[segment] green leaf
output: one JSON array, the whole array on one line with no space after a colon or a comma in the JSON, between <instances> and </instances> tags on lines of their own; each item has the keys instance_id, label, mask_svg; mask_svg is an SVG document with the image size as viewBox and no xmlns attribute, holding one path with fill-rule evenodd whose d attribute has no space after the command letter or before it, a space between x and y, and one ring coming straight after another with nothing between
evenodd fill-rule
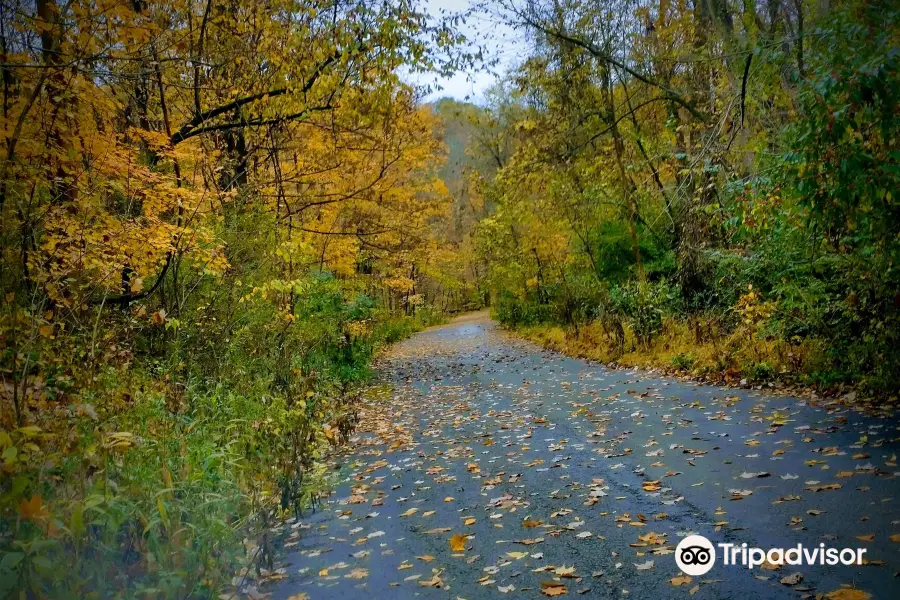
<instances>
[{"instance_id":1,"label":"green leaf","mask_svg":"<svg viewBox=\"0 0 900 600\"><path fill-rule=\"evenodd\" d=\"M26 556L23 552L10 552L5 554L0 562L0 569L10 571L16 568Z\"/></svg>"}]
</instances>

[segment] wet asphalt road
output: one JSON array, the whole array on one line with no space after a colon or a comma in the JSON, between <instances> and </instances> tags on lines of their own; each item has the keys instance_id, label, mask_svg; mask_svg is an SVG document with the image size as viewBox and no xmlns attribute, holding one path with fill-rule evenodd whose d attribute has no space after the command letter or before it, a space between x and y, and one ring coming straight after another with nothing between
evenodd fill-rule
<instances>
[{"instance_id":1,"label":"wet asphalt road","mask_svg":"<svg viewBox=\"0 0 900 600\"><path fill-rule=\"evenodd\" d=\"M283 550L283 579L263 589L277 599L406 598L545 598L544 592L591 598L812 598L851 585L874 598L898 598L900 563L900 514L896 507L900 495L898 422L892 415L865 415L839 403L799 399L691 383L637 371L617 370L550 352L510 337L481 313L421 333L395 347L378 365L383 386L368 401L357 436L336 460L341 482L322 507L289 527ZM688 534L703 534L715 544L728 542L764 548L806 546L867 548L868 565L788 566L767 570L717 564L707 575L680 580L673 553L678 541ZM451 536L467 535L462 552L451 549Z\"/></svg>"}]
</instances>

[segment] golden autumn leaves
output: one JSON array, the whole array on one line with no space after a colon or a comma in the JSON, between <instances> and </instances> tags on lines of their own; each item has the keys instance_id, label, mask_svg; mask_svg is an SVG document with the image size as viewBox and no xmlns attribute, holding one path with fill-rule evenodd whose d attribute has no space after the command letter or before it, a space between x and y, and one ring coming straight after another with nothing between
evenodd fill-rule
<instances>
[{"instance_id":1,"label":"golden autumn leaves","mask_svg":"<svg viewBox=\"0 0 900 600\"><path fill-rule=\"evenodd\" d=\"M465 550L468 537L463 534L455 534L450 538L449 543L450 549L454 552L462 552Z\"/></svg>"}]
</instances>

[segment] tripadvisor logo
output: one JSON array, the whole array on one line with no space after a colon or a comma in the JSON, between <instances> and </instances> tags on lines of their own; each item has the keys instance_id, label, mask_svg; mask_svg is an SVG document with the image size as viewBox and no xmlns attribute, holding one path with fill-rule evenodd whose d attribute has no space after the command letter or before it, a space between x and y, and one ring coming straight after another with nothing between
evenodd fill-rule
<instances>
[{"instance_id":1,"label":"tripadvisor logo","mask_svg":"<svg viewBox=\"0 0 900 600\"><path fill-rule=\"evenodd\" d=\"M678 566L685 574L692 576L700 576L706 574L715 564L715 549L708 539L699 535L690 535L681 540L675 549L675 559Z\"/></svg>"},{"instance_id":2,"label":"tripadvisor logo","mask_svg":"<svg viewBox=\"0 0 900 600\"><path fill-rule=\"evenodd\" d=\"M767 551L760 548L750 547L745 543L740 545L729 543L721 543L717 546L722 550L722 562L725 566L740 565L752 569L767 562L774 565L827 565L831 566L839 564L850 565L861 565L866 549L860 548L826 548L824 544L810 548L799 544L790 548L772 548ZM705 536L691 535L681 540L675 549L675 560L681 571L690 576L698 576L706 574L715 564L716 554L713 544Z\"/></svg>"}]
</instances>

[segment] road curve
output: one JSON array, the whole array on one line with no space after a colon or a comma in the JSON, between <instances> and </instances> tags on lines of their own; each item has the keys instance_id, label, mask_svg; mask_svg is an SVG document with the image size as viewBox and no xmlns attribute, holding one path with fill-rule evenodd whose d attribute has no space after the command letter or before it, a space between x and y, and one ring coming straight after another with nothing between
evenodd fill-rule
<instances>
[{"instance_id":1,"label":"road curve","mask_svg":"<svg viewBox=\"0 0 900 600\"><path fill-rule=\"evenodd\" d=\"M900 564L898 421L889 415L865 415L843 405L691 383L634 370L617 370L544 350L511 337L481 312L420 333L396 346L377 364L381 383L367 399L360 427L351 444L332 459L341 481L320 509L287 526L279 581L264 590L276 599L411 598L542 598L559 595L593 598L812 598L821 593L837 599L894 598ZM688 534L700 534L712 541L765 549L796 547L865 548L866 565L804 565L762 569L722 565L721 552L708 574L688 578L678 570L673 549Z\"/></svg>"}]
</instances>

